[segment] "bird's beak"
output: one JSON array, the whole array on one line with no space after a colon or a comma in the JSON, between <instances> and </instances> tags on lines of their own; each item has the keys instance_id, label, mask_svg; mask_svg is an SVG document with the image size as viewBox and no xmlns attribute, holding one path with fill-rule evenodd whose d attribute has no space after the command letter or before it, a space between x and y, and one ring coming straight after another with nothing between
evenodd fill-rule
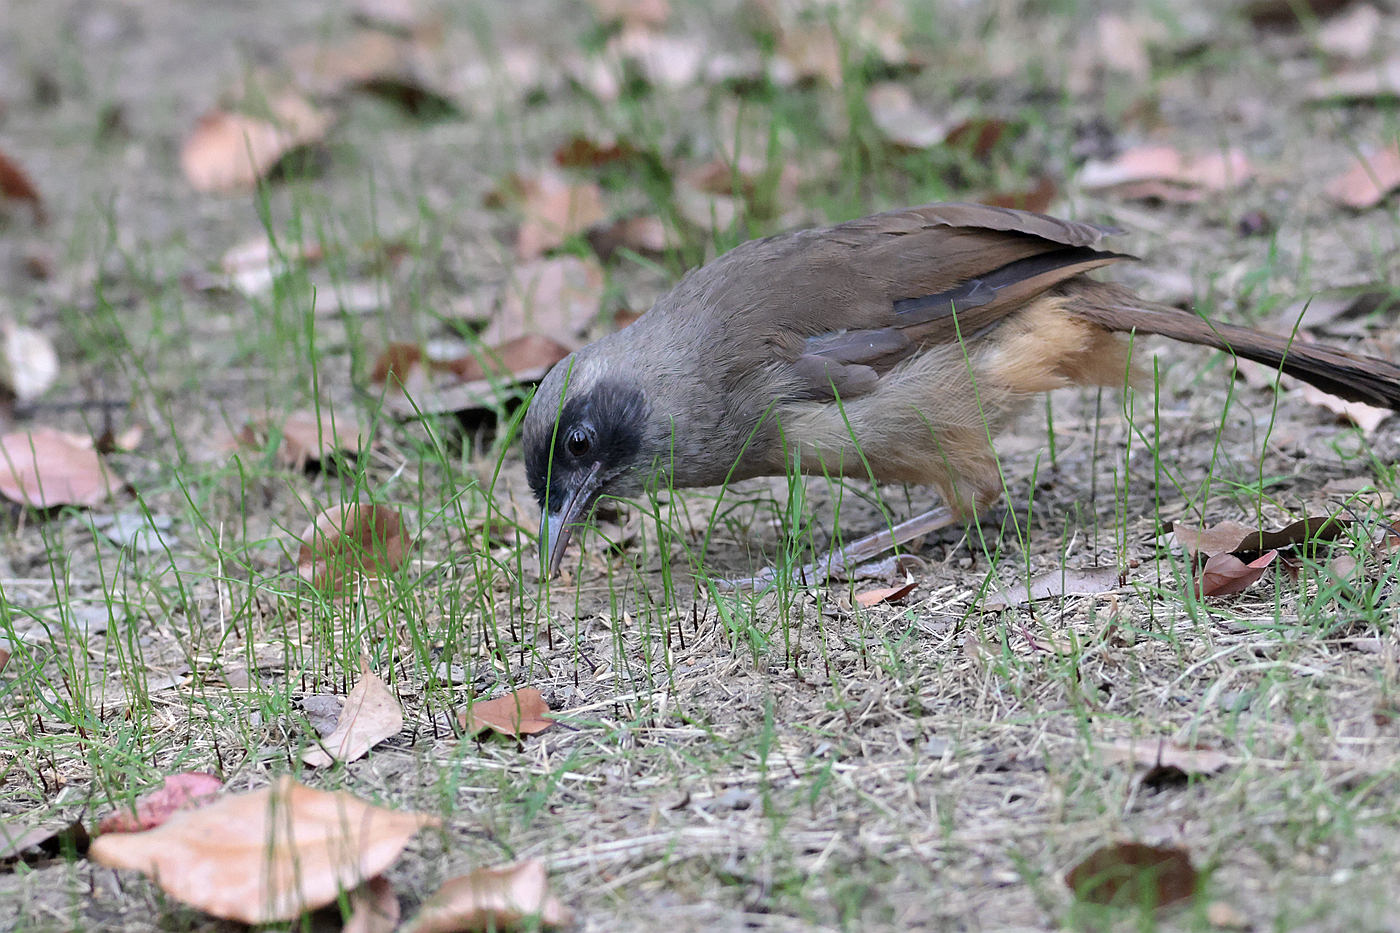
<instances>
[{"instance_id":1,"label":"bird's beak","mask_svg":"<svg viewBox=\"0 0 1400 933\"><path fill-rule=\"evenodd\" d=\"M545 511L542 515L539 536L539 549L542 575L547 579L552 578L558 571L571 536L573 527L581 523L588 515L596 499L602 484L598 477L601 464L595 464L576 487L572 490L556 512Z\"/></svg>"}]
</instances>

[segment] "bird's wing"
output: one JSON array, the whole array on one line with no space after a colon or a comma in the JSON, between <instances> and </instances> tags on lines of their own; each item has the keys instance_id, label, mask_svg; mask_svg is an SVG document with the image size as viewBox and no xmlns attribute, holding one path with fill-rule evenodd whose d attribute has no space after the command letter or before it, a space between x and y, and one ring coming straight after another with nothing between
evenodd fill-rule
<instances>
[{"instance_id":1,"label":"bird's wing","mask_svg":"<svg viewBox=\"0 0 1400 933\"><path fill-rule=\"evenodd\" d=\"M751 251L760 268L751 271L765 284L763 307L755 310L763 317L799 395L812 399L856 396L873 389L880 376L924 346L974 339L1034 297L1068 278L1130 257L1093 248L1107 229L1031 213L974 204L939 204L882 214L828 228L764 240Z\"/></svg>"}]
</instances>

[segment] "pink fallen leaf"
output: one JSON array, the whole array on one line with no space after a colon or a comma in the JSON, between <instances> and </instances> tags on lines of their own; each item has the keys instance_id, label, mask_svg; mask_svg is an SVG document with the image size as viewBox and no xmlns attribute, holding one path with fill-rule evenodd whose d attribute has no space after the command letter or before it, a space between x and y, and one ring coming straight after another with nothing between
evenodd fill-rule
<instances>
[{"instance_id":1,"label":"pink fallen leaf","mask_svg":"<svg viewBox=\"0 0 1400 933\"><path fill-rule=\"evenodd\" d=\"M1153 740L1133 740L1116 742L1104 749L1108 761L1130 762L1152 768L1174 768L1189 775L1207 775L1216 773L1232 763L1233 759L1219 750L1184 746L1161 739Z\"/></svg>"},{"instance_id":2,"label":"pink fallen leaf","mask_svg":"<svg viewBox=\"0 0 1400 933\"><path fill-rule=\"evenodd\" d=\"M500 307L492 321L478 337L487 346L498 346L526 334L540 334L574 349L583 344L582 336L598 316L605 290L605 274L598 261L567 255L538 260L517 266L506 285Z\"/></svg>"},{"instance_id":3,"label":"pink fallen leaf","mask_svg":"<svg viewBox=\"0 0 1400 933\"><path fill-rule=\"evenodd\" d=\"M291 150L320 140L331 126L332 118L321 112L297 94L285 93L269 101L270 118L220 110L205 114L182 146L180 160L186 178L195 190L207 193L232 193L250 190Z\"/></svg>"},{"instance_id":4,"label":"pink fallen leaf","mask_svg":"<svg viewBox=\"0 0 1400 933\"><path fill-rule=\"evenodd\" d=\"M369 669L367 657L361 657L361 679L347 696L334 732L303 753L302 762L312 767L328 767L336 761L348 762L359 759L380 742L399 733L404 723L402 710L398 700L381 678Z\"/></svg>"},{"instance_id":5,"label":"pink fallen leaf","mask_svg":"<svg viewBox=\"0 0 1400 933\"><path fill-rule=\"evenodd\" d=\"M918 581L910 580L904 584L897 586L872 589L857 594L855 598L857 603L862 606L868 608L884 602L894 602L902 599L915 589Z\"/></svg>"},{"instance_id":6,"label":"pink fallen leaf","mask_svg":"<svg viewBox=\"0 0 1400 933\"><path fill-rule=\"evenodd\" d=\"M554 720L547 716L550 710L540 691L534 688L525 688L490 701L476 701L458 714L459 723L467 734L474 736L488 729L513 737L541 732L554 724Z\"/></svg>"},{"instance_id":7,"label":"pink fallen leaf","mask_svg":"<svg viewBox=\"0 0 1400 933\"><path fill-rule=\"evenodd\" d=\"M274 435L281 435L275 454L276 462L284 468L296 471L304 470L310 463L323 461L338 451L358 452L368 440L368 434L352 416L323 407L316 411L297 411L281 415L274 413L256 414L248 420L232 439L236 445L249 450L264 450Z\"/></svg>"},{"instance_id":8,"label":"pink fallen leaf","mask_svg":"<svg viewBox=\"0 0 1400 933\"><path fill-rule=\"evenodd\" d=\"M226 797L198 809L178 813L157 828L144 832L101 835L92 845L89 857L105 867L136 870L150 876L170 897L218 917L253 924L283 922L325 905L389 868L416 831L440 823L431 815L378 808L342 792L319 792L284 777L268 788Z\"/></svg>"},{"instance_id":9,"label":"pink fallen leaf","mask_svg":"<svg viewBox=\"0 0 1400 933\"><path fill-rule=\"evenodd\" d=\"M297 562L299 576L320 590L341 589L357 577L377 577L397 570L403 563L412 544L399 512L386 506L356 503L323 511L301 535L302 542Z\"/></svg>"},{"instance_id":10,"label":"pink fallen leaf","mask_svg":"<svg viewBox=\"0 0 1400 933\"><path fill-rule=\"evenodd\" d=\"M1328 196L1342 205L1356 209L1375 207L1400 185L1400 144L1394 144L1381 150L1358 158L1348 171L1329 182L1325 189Z\"/></svg>"},{"instance_id":11,"label":"pink fallen leaf","mask_svg":"<svg viewBox=\"0 0 1400 933\"><path fill-rule=\"evenodd\" d=\"M1383 422L1395 413L1393 410L1341 398L1304 383L1301 390L1302 397L1309 403L1323 408L1337 415L1342 419L1358 427L1367 436L1373 435Z\"/></svg>"},{"instance_id":12,"label":"pink fallen leaf","mask_svg":"<svg viewBox=\"0 0 1400 933\"><path fill-rule=\"evenodd\" d=\"M1228 553L1218 554L1208 560L1201 573L1198 583L1198 593L1203 597L1231 595L1242 592L1263 576L1268 567L1278 556L1278 550L1270 550L1249 564Z\"/></svg>"},{"instance_id":13,"label":"pink fallen leaf","mask_svg":"<svg viewBox=\"0 0 1400 933\"><path fill-rule=\"evenodd\" d=\"M177 812L198 807L211 801L223 787L223 782L212 774L201 772L184 772L165 777L162 787L137 799L132 808L119 808L101 821L98 830L100 834L139 832L156 828Z\"/></svg>"},{"instance_id":14,"label":"pink fallen leaf","mask_svg":"<svg viewBox=\"0 0 1400 933\"><path fill-rule=\"evenodd\" d=\"M570 922L570 913L549 890L546 868L542 859L531 859L519 863L493 868L483 868L447 881L423 906L419 914L403 927L401 933L461 933L518 928L533 917L543 926L561 926Z\"/></svg>"},{"instance_id":15,"label":"pink fallen leaf","mask_svg":"<svg viewBox=\"0 0 1400 933\"><path fill-rule=\"evenodd\" d=\"M37 428L30 432L16 432L0 436L0 495L35 508L47 508L63 505L96 506L121 485L89 441L85 444L66 433L50 428Z\"/></svg>"},{"instance_id":16,"label":"pink fallen leaf","mask_svg":"<svg viewBox=\"0 0 1400 933\"><path fill-rule=\"evenodd\" d=\"M590 182L571 183L557 172L547 171L535 178L515 180L521 196L519 206L525 218L517 235L516 252L522 260L533 260L562 245L568 238L585 230L602 220L605 216L601 190L597 184Z\"/></svg>"},{"instance_id":17,"label":"pink fallen leaf","mask_svg":"<svg viewBox=\"0 0 1400 933\"><path fill-rule=\"evenodd\" d=\"M1241 151L1233 149L1194 155L1184 154L1171 146L1142 146L1125 150L1112 160L1092 162L1085 165L1079 176L1080 185L1089 190L1115 189L1126 197L1152 197L1176 201L1200 200L1208 192L1226 191L1239 186L1254 176L1254 170Z\"/></svg>"}]
</instances>

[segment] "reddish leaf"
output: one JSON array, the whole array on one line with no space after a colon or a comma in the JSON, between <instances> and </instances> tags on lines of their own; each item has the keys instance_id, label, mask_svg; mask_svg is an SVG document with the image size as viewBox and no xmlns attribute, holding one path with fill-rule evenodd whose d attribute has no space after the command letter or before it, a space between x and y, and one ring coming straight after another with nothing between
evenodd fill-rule
<instances>
[{"instance_id":1,"label":"reddish leaf","mask_svg":"<svg viewBox=\"0 0 1400 933\"><path fill-rule=\"evenodd\" d=\"M1230 595L1242 592L1259 579L1278 555L1278 550L1270 550L1255 560L1247 564L1231 553L1218 554L1208 560L1201 572L1198 582L1198 593L1203 597Z\"/></svg>"},{"instance_id":2,"label":"reddish leaf","mask_svg":"<svg viewBox=\"0 0 1400 933\"><path fill-rule=\"evenodd\" d=\"M47 508L62 505L94 506L106 499L120 484L93 448L92 441L49 428L38 428L31 432L17 432L0 436L0 495L35 508Z\"/></svg>"},{"instance_id":3,"label":"reddish leaf","mask_svg":"<svg viewBox=\"0 0 1400 933\"><path fill-rule=\"evenodd\" d=\"M1400 144L1394 144L1386 148L1359 158L1347 172L1329 182L1326 188L1327 195L1342 205L1356 209L1375 207L1400 185Z\"/></svg>"},{"instance_id":4,"label":"reddish leaf","mask_svg":"<svg viewBox=\"0 0 1400 933\"><path fill-rule=\"evenodd\" d=\"M386 506L359 503L325 510L301 535L302 542L298 558L298 574L318 589L329 590L343 588L359 576L374 577L394 571L402 565L412 544L398 512Z\"/></svg>"},{"instance_id":5,"label":"reddish leaf","mask_svg":"<svg viewBox=\"0 0 1400 933\"><path fill-rule=\"evenodd\" d=\"M1134 842L1121 842L1100 847L1067 873L1066 882L1077 898L1090 903L1144 909L1161 907L1195 897L1198 875L1185 851L1174 847L1156 847Z\"/></svg>"},{"instance_id":6,"label":"reddish leaf","mask_svg":"<svg viewBox=\"0 0 1400 933\"><path fill-rule=\"evenodd\" d=\"M855 598L857 603L862 606L868 608L881 603L901 600L915 589L918 581L910 580L904 584L897 586L873 589L857 594Z\"/></svg>"},{"instance_id":7,"label":"reddish leaf","mask_svg":"<svg viewBox=\"0 0 1400 933\"><path fill-rule=\"evenodd\" d=\"M1058 186L1050 176L1041 176L1037 181L1035 187L1028 191L1001 193L981 199L982 203L993 206L1044 213L1058 196Z\"/></svg>"},{"instance_id":8,"label":"reddish leaf","mask_svg":"<svg viewBox=\"0 0 1400 933\"><path fill-rule=\"evenodd\" d=\"M297 411L279 417L271 413L252 418L240 429L235 439L239 446L254 450L265 449L274 431L280 431L281 441L275 454L279 465L292 470L304 470L310 463L323 461L337 451L358 452L367 441L366 432L353 417L322 407L319 412Z\"/></svg>"},{"instance_id":9,"label":"reddish leaf","mask_svg":"<svg viewBox=\"0 0 1400 933\"><path fill-rule=\"evenodd\" d=\"M0 196L16 200L26 201L30 203L35 223L42 225L46 220L41 197L33 183L19 165L0 150Z\"/></svg>"},{"instance_id":10,"label":"reddish leaf","mask_svg":"<svg viewBox=\"0 0 1400 933\"><path fill-rule=\"evenodd\" d=\"M477 701L458 714L459 723L467 734L475 736L488 729L513 737L541 732L555 723L547 715L550 711L539 690L532 688L525 688L490 701Z\"/></svg>"},{"instance_id":11,"label":"reddish leaf","mask_svg":"<svg viewBox=\"0 0 1400 933\"><path fill-rule=\"evenodd\" d=\"M272 119L225 111L215 111L205 115L181 148L181 167L194 190L209 193L233 193L252 189L286 153L293 149L321 140L333 121L296 94L285 93L269 102Z\"/></svg>"},{"instance_id":12,"label":"reddish leaf","mask_svg":"<svg viewBox=\"0 0 1400 933\"><path fill-rule=\"evenodd\" d=\"M184 772L165 777L162 787L138 798L131 809L120 808L101 820L98 830L100 834L137 832L152 829L160 825L177 812L205 805L224 787L221 781L213 775L202 772Z\"/></svg>"},{"instance_id":13,"label":"reddish leaf","mask_svg":"<svg viewBox=\"0 0 1400 933\"><path fill-rule=\"evenodd\" d=\"M1254 176L1254 170L1238 149L1187 156L1170 146L1143 146L1126 150L1112 161L1086 163L1079 177L1080 185L1089 190L1113 189L1122 196L1132 198L1153 198L1170 201L1191 202L1205 198L1209 192L1224 191L1239 186Z\"/></svg>"},{"instance_id":14,"label":"reddish leaf","mask_svg":"<svg viewBox=\"0 0 1400 933\"><path fill-rule=\"evenodd\" d=\"M535 178L513 178L513 195L525 219L518 231L516 253L522 260L533 260L562 245L568 238L585 230L605 218L601 190L597 184L590 182L571 183L557 172L547 171Z\"/></svg>"},{"instance_id":15,"label":"reddish leaf","mask_svg":"<svg viewBox=\"0 0 1400 933\"><path fill-rule=\"evenodd\" d=\"M419 914L402 928L402 933L449 933L511 929L519 927L529 918L536 918L543 926L560 926L570 923L570 913L550 892L544 862L538 858L505 866L479 869L448 881L424 904Z\"/></svg>"},{"instance_id":16,"label":"reddish leaf","mask_svg":"<svg viewBox=\"0 0 1400 933\"><path fill-rule=\"evenodd\" d=\"M342 890L350 890L387 869L417 830L440 822L427 814L393 811L367 804L347 794L316 791L284 777L269 788L226 797L201 808L176 814L159 827L145 832L104 835L93 843L89 857L103 866L142 871L173 898L221 918L257 925L289 920L334 901Z\"/></svg>"},{"instance_id":17,"label":"reddish leaf","mask_svg":"<svg viewBox=\"0 0 1400 933\"><path fill-rule=\"evenodd\" d=\"M402 710L397 698L380 678L369 669L368 658L361 656L361 681L347 694L335 731L302 754L303 762L312 767L328 767L336 761L349 762L364 756L369 750L380 742L399 733L404 725Z\"/></svg>"},{"instance_id":18,"label":"reddish leaf","mask_svg":"<svg viewBox=\"0 0 1400 933\"><path fill-rule=\"evenodd\" d=\"M553 157L555 164L563 168L594 168L627 160L636 157L638 152L630 143L614 139L606 142L601 142L582 134L576 134L555 150Z\"/></svg>"}]
</instances>

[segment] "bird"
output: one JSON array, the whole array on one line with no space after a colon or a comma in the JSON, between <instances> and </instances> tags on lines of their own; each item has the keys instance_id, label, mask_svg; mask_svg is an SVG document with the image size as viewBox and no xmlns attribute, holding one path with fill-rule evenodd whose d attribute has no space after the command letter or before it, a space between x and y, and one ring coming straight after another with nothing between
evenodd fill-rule
<instances>
[{"instance_id":1,"label":"bird","mask_svg":"<svg viewBox=\"0 0 1400 933\"><path fill-rule=\"evenodd\" d=\"M979 203L935 203L748 241L689 273L635 322L575 351L548 371L531 400L520 430L527 478L541 509L539 545L542 577L556 574L573 533L601 498L636 498L650 489L716 486L754 477L801 473L936 486L945 506L882 537L874 553L942 524L971 519L998 500L1004 485L991 441L1038 395L1061 387L1142 385L1146 376L1133 357L1133 335L1156 335L1214 348L1274 368L1343 398L1400 410L1400 368L1390 362L1280 334L1210 320L1194 312L1146 300L1124 285L1094 279L1088 272L1137 258L1099 246L1119 229Z\"/></svg>"}]
</instances>

